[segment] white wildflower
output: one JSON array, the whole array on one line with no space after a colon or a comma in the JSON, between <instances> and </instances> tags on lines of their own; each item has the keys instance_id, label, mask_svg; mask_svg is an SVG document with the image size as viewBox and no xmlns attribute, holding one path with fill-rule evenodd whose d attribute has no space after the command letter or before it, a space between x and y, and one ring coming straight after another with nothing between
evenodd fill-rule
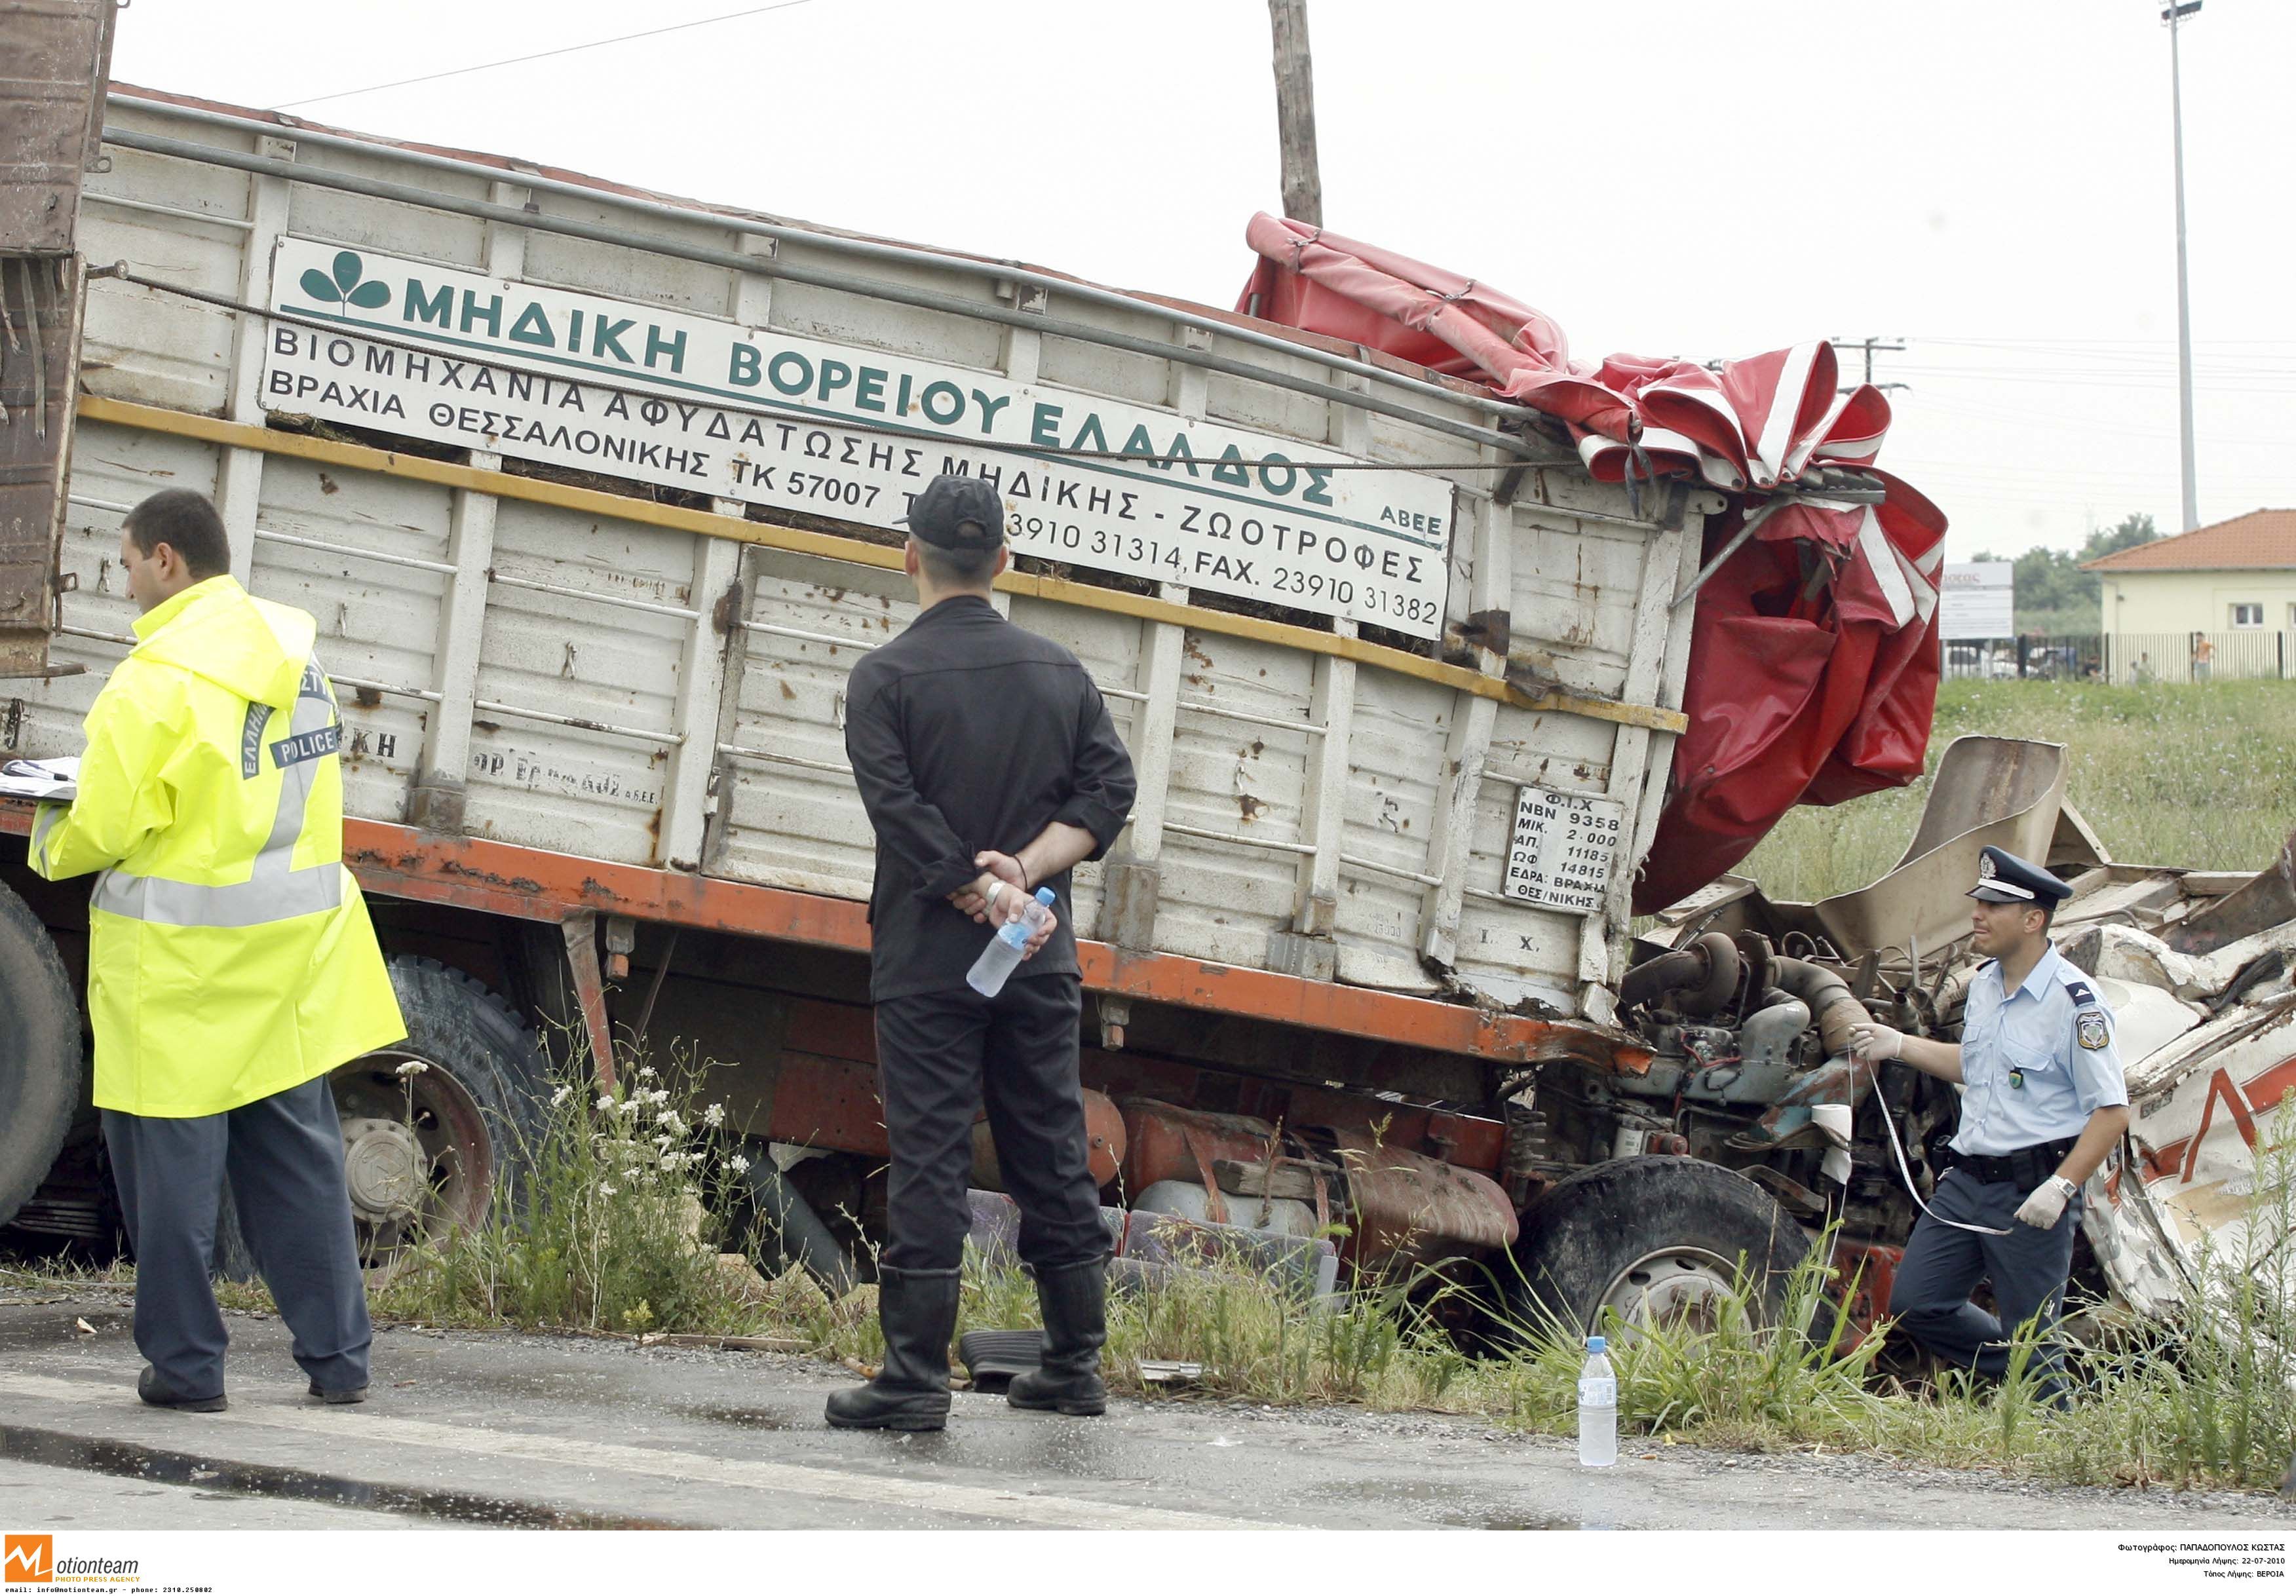
<instances>
[{"instance_id":1,"label":"white wildflower","mask_svg":"<svg viewBox=\"0 0 2296 1596\"><path fill-rule=\"evenodd\" d=\"M657 1072L652 1066L642 1066L636 1072L637 1078L644 1080L656 1079Z\"/></svg>"},{"instance_id":2,"label":"white wildflower","mask_svg":"<svg viewBox=\"0 0 2296 1596\"><path fill-rule=\"evenodd\" d=\"M611 1198L618 1194L618 1188L611 1183L602 1183L599 1188L602 1196Z\"/></svg>"},{"instance_id":3,"label":"white wildflower","mask_svg":"<svg viewBox=\"0 0 2296 1596\"><path fill-rule=\"evenodd\" d=\"M688 1128L681 1115L676 1109L666 1109L658 1114L654 1122L658 1127L673 1134L683 1134Z\"/></svg>"},{"instance_id":4,"label":"white wildflower","mask_svg":"<svg viewBox=\"0 0 2296 1596\"><path fill-rule=\"evenodd\" d=\"M726 1162L726 1168L732 1173L738 1175L746 1174L750 1166L750 1162L746 1157L737 1153L732 1156Z\"/></svg>"},{"instance_id":5,"label":"white wildflower","mask_svg":"<svg viewBox=\"0 0 2296 1596\"><path fill-rule=\"evenodd\" d=\"M722 1125L726 1117L723 1104L712 1102L703 1110L701 1117L704 1124L713 1128Z\"/></svg>"},{"instance_id":6,"label":"white wildflower","mask_svg":"<svg viewBox=\"0 0 2296 1596\"><path fill-rule=\"evenodd\" d=\"M572 1089L570 1085L561 1085L554 1093L551 1099L551 1103L554 1108L563 1106L570 1096Z\"/></svg>"},{"instance_id":7,"label":"white wildflower","mask_svg":"<svg viewBox=\"0 0 2296 1596\"><path fill-rule=\"evenodd\" d=\"M611 1112L616 1107L614 1099L610 1094L601 1093L598 1097L594 1105L595 1109L600 1112Z\"/></svg>"},{"instance_id":8,"label":"white wildflower","mask_svg":"<svg viewBox=\"0 0 2296 1596\"><path fill-rule=\"evenodd\" d=\"M396 1074L402 1078L411 1077L425 1072L430 1068L426 1062L417 1060L411 1060L397 1067Z\"/></svg>"}]
</instances>

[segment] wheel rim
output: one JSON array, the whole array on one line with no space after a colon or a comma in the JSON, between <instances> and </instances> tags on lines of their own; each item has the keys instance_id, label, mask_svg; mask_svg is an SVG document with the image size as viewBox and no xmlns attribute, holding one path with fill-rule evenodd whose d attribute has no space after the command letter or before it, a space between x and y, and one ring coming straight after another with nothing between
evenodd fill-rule
<instances>
[{"instance_id":1,"label":"wheel rim","mask_svg":"<svg viewBox=\"0 0 2296 1596\"><path fill-rule=\"evenodd\" d=\"M1702 1248L1685 1245L1654 1250L1621 1270L1600 1298L1596 1311L1613 1310L1623 1327L1620 1342L1632 1340L1653 1325L1685 1325L1701 1331L1712 1331L1718 1322L1723 1300L1734 1291L1734 1268L1719 1256Z\"/></svg>"},{"instance_id":2,"label":"wheel rim","mask_svg":"<svg viewBox=\"0 0 2296 1596\"><path fill-rule=\"evenodd\" d=\"M377 1263L427 1235L477 1225L486 1215L494 1183L496 1158L487 1119L471 1092L439 1063L413 1052L393 1048L362 1056L335 1070L330 1078L345 1140L347 1178L361 1256Z\"/></svg>"}]
</instances>

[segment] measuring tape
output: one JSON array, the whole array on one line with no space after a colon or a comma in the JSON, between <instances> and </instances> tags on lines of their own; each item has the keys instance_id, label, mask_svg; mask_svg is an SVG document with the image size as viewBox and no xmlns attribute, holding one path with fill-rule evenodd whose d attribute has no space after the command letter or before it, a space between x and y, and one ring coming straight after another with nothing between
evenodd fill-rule
<instances>
[{"instance_id":1,"label":"measuring tape","mask_svg":"<svg viewBox=\"0 0 2296 1596\"><path fill-rule=\"evenodd\" d=\"M1885 1125L1906 1188L1924 1214L1939 1224L1980 1235L2005 1236L2013 1233L2011 1229L1990 1227L1951 1220L1938 1214L1923 1199L1914 1179L1893 1117L1882 1096L1878 1073L1874 1090L1875 1105Z\"/></svg>"}]
</instances>

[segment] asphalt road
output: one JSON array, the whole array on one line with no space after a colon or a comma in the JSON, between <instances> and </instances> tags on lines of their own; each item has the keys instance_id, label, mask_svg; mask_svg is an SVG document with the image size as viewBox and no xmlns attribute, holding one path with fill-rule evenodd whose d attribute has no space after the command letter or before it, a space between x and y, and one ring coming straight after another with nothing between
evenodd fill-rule
<instances>
[{"instance_id":1,"label":"asphalt road","mask_svg":"<svg viewBox=\"0 0 2296 1596\"><path fill-rule=\"evenodd\" d=\"M116 1528L503 1526L586 1527L1510 1528L1612 1529L2020 1527L2290 1533L2296 1511L2270 1497L2053 1488L1857 1458L1750 1458L1673 1446L1603 1472L1579 1469L1569 1445L1429 1416L1282 1411L1190 1399L1118 1403L1099 1420L1021 1413L996 1397L960 1393L948 1431L910 1436L830 1431L820 1420L823 1398L851 1377L816 1360L568 1338L389 1330L377 1338L375 1398L358 1407L325 1408L308 1399L278 1321L233 1315L228 1412L202 1416L148 1409L133 1395L137 1357L122 1302L117 1299L0 1306L0 1516L13 1527L83 1523Z\"/></svg>"}]
</instances>

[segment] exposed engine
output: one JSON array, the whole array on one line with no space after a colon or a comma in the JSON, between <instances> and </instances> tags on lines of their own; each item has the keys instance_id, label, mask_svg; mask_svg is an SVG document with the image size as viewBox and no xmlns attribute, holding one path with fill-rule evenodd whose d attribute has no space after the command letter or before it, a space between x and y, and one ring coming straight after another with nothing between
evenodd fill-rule
<instances>
[{"instance_id":1,"label":"exposed engine","mask_svg":"<svg viewBox=\"0 0 2296 1596\"><path fill-rule=\"evenodd\" d=\"M1545 1072L1538 1082L1536 1115L1518 1128L1545 1156L1517 1160L1530 1174L1542 1162L1554 1174L1596 1160L1647 1154L1681 1154L1734 1168L1752 1178L1805 1224L1840 1217L1850 1232L1902 1235L1913 1212L1877 1108L1875 1071L1849 1056L1849 1027L1871 1016L1919 1035L1939 1028L1927 994L1898 994L1873 962L1855 970L1780 953L1759 933L1708 931L1684 946L1654 954L1632 968L1621 985L1621 1021L1652 1054L1645 1073ZM1906 1139L1906 1155L1917 1180L1929 1179L1931 1138L1951 1132L1953 1093L1893 1069L1883 1074L1881 1090ZM1828 1103L1850 1109L1847 1147L1816 1110Z\"/></svg>"}]
</instances>

